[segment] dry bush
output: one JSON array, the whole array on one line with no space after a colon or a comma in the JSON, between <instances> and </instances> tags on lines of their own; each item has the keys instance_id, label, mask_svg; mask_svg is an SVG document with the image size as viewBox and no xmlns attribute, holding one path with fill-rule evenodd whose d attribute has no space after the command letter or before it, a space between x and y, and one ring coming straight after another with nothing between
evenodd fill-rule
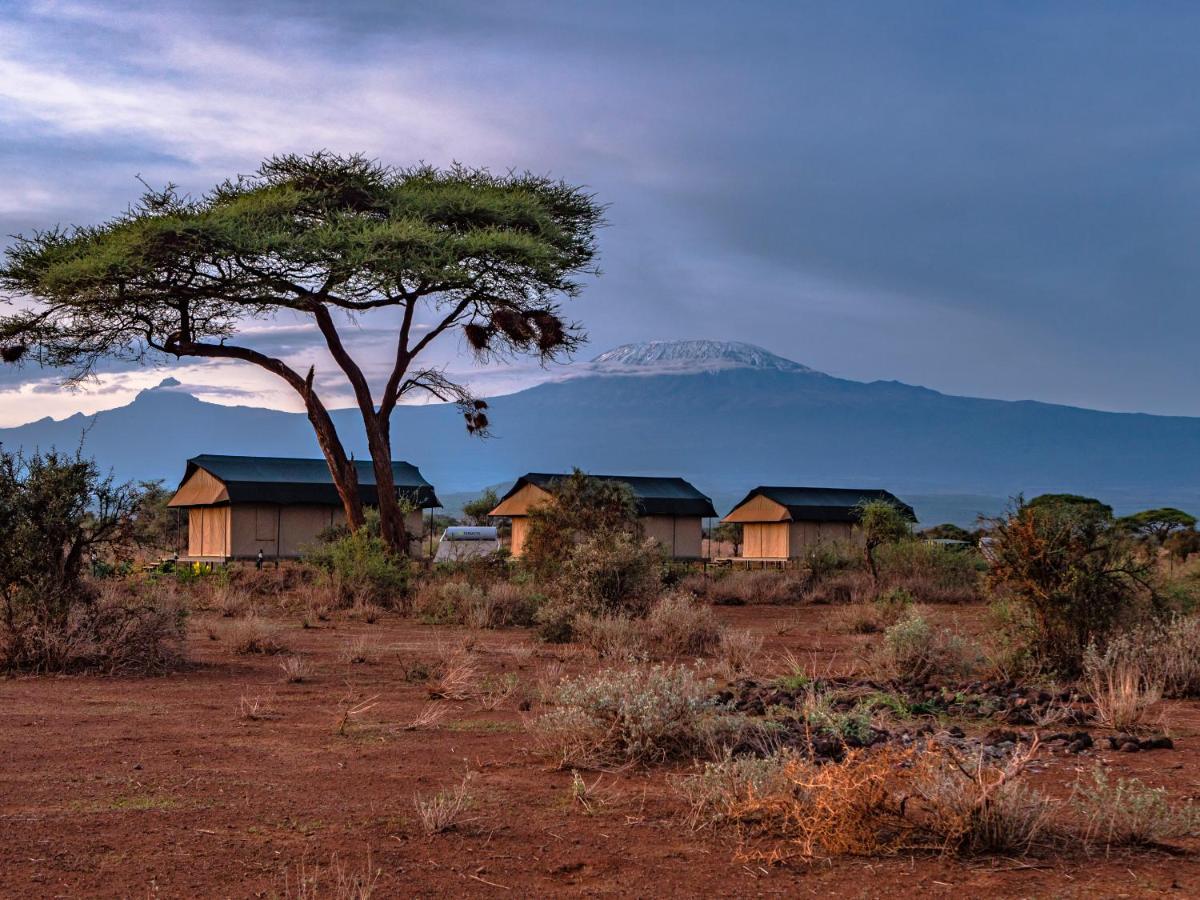
<instances>
[{"instance_id":1,"label":"dry bush","mask_svg":"<svg viewBox=\"0 0 1200 900\"><path fill-rule=\"evenodd\" d=\"M497 582L490 585L487 591L487 601L489 612L488 621L485 627L493 628L510 626L519 627L529 627L534 624L539 602L538 597L523 587L507 582Z\"/></svg>"},{"instance_id":2,"label":"dry bush","mask_svg":"<svg viewBox=\"0 0 1200 900\"><path fill-rule=\"evenodd\" d=\"M1083 839L1089 844L1111 847L1152 845L1165 840L1184 837L1195 837L1200 831L1200 810L1191 799L1183 804L1172 804L1165 789L1149 787L1137 779L1118 779L1115 784L1110 782L1102 769L1096 768L1090 785L1080 781L1074 787L1071 800L1072 806L1083 823Z\"/></svg>"},{"instance_id":3,"label":"dry bush","mask_svg":"<svg viewBox=\"0 0 1200 900\"><path fill-rule=\"evenodd\" d=\"M500 708L515 695L520 685L519 678L514 674L510 673L500 677L485 677L476 689L475 698L483 710L492 711Z\"/></svg>"},{"instance_id":4,"label":"dry bush","mask_svg":"<svg viewBox=\"0 0 1200 900\"><path fill-rule=\"evenodd\" d=\"M850 751L842 761L820 764L797 757L786 759L778 773L772 776L777 789L771 793L753 793L742 802L733 802L725 815L733 821L754 826L761 833L786 839L803 857L810 858L819 851L831 855L867 855L891 853L912 845L919 829L906 815L905 800L913 788L915 751L889 747L876 751ZM776 859L786 854L780 849L770 855Z\"/></svg>"},{"instance_id":5,"label":"dry bush","mask_svg":"<svg viewBox=\"0 0 1200 900\"><path fill-rule=\"evenodd\" d=\"M981 600L983 559L975 549L951 548L918 540L906 540L880 546L875 552L880 574L880 581L890 587L904 589L920 603L969 603Z\"/></svg>"},{"instance_id":6,"label":"dry bush","mask_svg":"<svg viewBox=\"0 0 1200 900\"><path fill-rule=\"evenodd\" d=\"M227 625L226 635L234 652L242 654L259 654L272 655L286 652L288 648L283 638L281 628L255 615L251 615Z\"/></svg>"},{"instance_id":7,"label":"dry bush","mask_svg":"<svg viewBox=\"0 0 1200 900\"><path fill-rule=\"evenodd\" d=\"M1024 769L1039 749L1035 740L1029 747L1014 756L1003 767L985 764L982 759L968 760L949 747L929 752L916 783L916 790L924 802L925 828L940 840L945 850L963 854L991 853L1025 855L1040 841L1052 833L1052 802L1023 781Z\"/></svg>"},{"instance_id":8,"label":"dry bush","mask_svg":"<svg viewBox=\"0 0 1200 900\"><path fill-rule=\"evenodd\" d=\"M428 835L440 834L464 823L462 816L474 803L470 788L474 773L467 773L457 787L445 789L425 799L418 794L414 795L413 802L422 830Z\"/></svg>"},{"instance_id":9,"label":"dry bush","mask_svg":"<svg viewBox=\"0 0 1200 900\"><path fill-rule=\"evenodd\" d=\"M698 603L682 593L672 593L662 598L651 608L645 619L645 632L657 658L667 658L687 656L702 656L710 653L721 643L721 628L711 608Z\"/></svg>"},{"instance_id":10,"label":"dry bush","mask_svg":"<svg viewBox=\"0 0 1200 900\"><path fill-rule=\"evenodd\" d=\"M350 665L371 665L378 662L380 651L377 643L366 636L360 635L345 642L340 649L338 656L339 662Z\"/></svg>"},{"instance_id":11,"label":"dry bush","mask_svg":"<svg viewBox=\"0 0 1200 900\"><path fill-rule=\"evenodd\" d=\"M90 602L74 603L63 621L53 624L41 621L26 622L20 628L20 639L0 623L0 671L7 668L38 672L54 671L159 674L178 668L185 663L187 611L181 604L161 595L156 586L142 588L123 582L103 582Z\"/></svg>"},{"instance_id":12,"label":"dry bush","mask_svg":"<svg viewBox=\"0 0 1200 900\"><path fill-rule=\"evenodd\" d=\"M278 714L275 707L275 696L273 692L258 694L243 694L239 699L239 716L243 719L254 721L277 718Z\"/></svg>"},{"instance_id":13,"label":"dry bush","mask_svg":"<svg viewBox=\"0 0 1200 900\"><path fill-rule=\"evenodd\" d=\"M902 681L917 684L926 683L930 678L963 675L970 671L976 660L964 639L945 629L932 626L914 609L906 617L886 630L883 640L875 652L875 662L889 677Z\"/></svg>"},{"instance_id":14,"label":"dry bush","mask_svg":"<svg viewBox=\"0 0 1200 900\"><path fill-rule=\"evenodd\" d=\"M480 680L478 664L470 652L464 649L459 649L453 652L440 654L439 673L436 680L428 689L431 697L449 700L466 700L475 695Z\"/></svg>"},{"instance_id":15,"label":"dry bush","mask_svg":"<svg viewBox=\"0 0 1200 900\"><path fill-rule=\"evenodd\" d=\"M817 855L873 855L938 846L949 852L1023 854L1051 833L1051 802L1022 782L1025 766L1037 749L1035 745L1004 767L967 762L956 751L936 745L901 749L891 745L876 750L850 750L842 761L820 763L787 754L772 759L733 761L707 767L700 777L680 781L677 788L691 805L689 820L701 824L735 823L750 833L783 840L805 859ZM777 848L765 856L774 860L787 857L787 849Z\"/></svg>"},{"instance_id":16,"label":"dry bush","mask_svg":"<svg viewBox=\"0 0 1200 900\"><path fill-rule=\"evenodd\" d=\"M810 602L818 604L843 604L863 602L874 596L876 592L876 585L868 573L856 570L844 570L817 581L811 588L806 596Z\"/></svg>"},{"instance_id":17,"label":"dry bush","mask_svg":"<svg viewBox=\"0 0 1200 900\"><path fill-rule=\"evenodd\" d=\"M451 708L448 704L440 702L430 702L425 705L411 721L402 726L402 730L409 731L435 728L450 712Z\"/></svg>"},{"instance_id":18,"label":"dry bush","mask_svg":"<svg viewBox=\"0 0 1200 900\"><path fill-rule=\"evenodd\" d=\"M309 866L303 859L298 866L294 884L289 873L285 873L283 896L289 900L324 900L329 897L338 900L371 900L382 870L374 867L369 851L361 871L354 872L340 862L336 853L332 854L329 866L323 870L320 866Z\"/></svg>"},{"instance_id":19,"label":"dry bush","mask_svg":"<svg viewBox=\"0 0 1200 900\"><path fill-rule=\"evenodd\" d=\"M236 618L252 613L252 600L250 594L241 587L213 579L208 579L202 582L201 595L204 607L218 613L225 618Z\"/></svg>"},{"instance_id":20,"label":"dry bush","mask_svg":"<svg viewBox=\"0 0 1200 900\"><path fill-rule=\"evenodd\" d=\"M903 588L892 588L880 594L868 602L858 602L845 605L836 612L834 619L840 629L853 634L870 634L883 631L899 622L911 609L916 601L913 595Z\"/></svg>"},{"instance_id":21,"label":"dry bush","mask_svg":"<svg viewBox=\"0 0 1200 900\"><path fill-rule=\"evenodd\" d=\"M331 587L327 583L316 581L300 583L295 592L296 602L303 611L303 620L310 628L315 621L327 621L337 604L336 598Z\"/></svg>"},{"instance_id":22,"label":"dry bush","mask_svg":"<svg viewBox=\"0 0 1200 900\"><path fill-rule=\"evenodd\" d=\"M533 730L540 747L563 767L594 768L629 763L654 764L670 758L693 757L707 751L716 715L708 698L712 691L712 682L698 679L690 668L679 666L654 666L648 668L608 669L561 682L553 695L554 709L535 720Z\"/></svg>"},{"instance_id":23,"label":"dry bush","mask_svg":"<svg viewBox=\"0 0 1200 900\"><path fill-rule=\"evenodd\" d=\"M1095 706L1097 719L1104 725L1118 731L1127 732L1141 730L1146 724L1146 719L1152 707L1160 701L1162 696L1162 685L1140 667L1136 660L1110 654L1100 655L1093 645L1085 651L1083 661L1084 675L1083 680Z\"/></svg>"},{"instance_id":24,"label":"dry bush","mask_svg":"<svg viewBox=\"0 0 1200 900\"><path fill-rule=\"evenodd\" d=\"M795 604L804 599L808 579L805 573L793 571L765 570L743 571L730 572L709 580L697 581L693 576L681 583L681 587L717 605L779 604Z\"/></svg>"},{"instance_id":25,"label":"dry bush","mask_svg":"<svg viewBox=\"0 0 1200 900\"><path fill-rule=\"evenodd\" d=\"M283 673L285 681L289 683L300 683L310 680L312 676L312 670L305 659L297 655L292 655L280 662L280 668Z\"/></svg>"},{"instance_id":26,"label":"dry bush","mask_svg":"<svg viewBox=\"0 0 1200 900\"><path fill-rule=\"evenodd\" d=\"M647 657L647 645L644 620L639 620L616 613L596 615L581 613L574 618L573 632L578 642L594 650L602 658L635 660Z\"/></svg>"},{"instance_id":27,"label":"dry bush","mask_svg":"<svg viewBox=\"0 0 1200 900\"><path fill-rule=\"evenodd\" d=\"M748 810L755 799L786 794L791 787L786 768L793 758L791 751L761 757L726 755L714 761L704 763L699 771L689 775L672 777L669 782L675 792L688 806L687 823L693 830L733 823L760 826L762 821L748 818Z\"/></svg>"},{"instance_id":28,"label":"dry bush","mask_svg":"<svg viewBox=\"0 0 1200 900\"><path fill-rule=\"evenodd\" d=\"M545 666L538 675L536 682L535 691L537 698L543 703L547 704L552 702L564 677L564 668L562 663L558 661L552 661Z\"/></svg>"},{"instance_id":29,"label":"dry bush","mask_svg":"<svg viewBox=\"0 0 1200 900\"><path fill-rule=\"evenodd\" d=\"M763 644L763 638L747 630L726 630L722 633L718 653L718 660L722 673L731 678L738 676L748 671L752 663L760 652Z\"/></svg>"},{"instance_id":30,"label":"dry bush","mask_svg":"<svg viewBox=\"0 0 1200 900\"><path fill-rule=\"evenodd\" d=\"M1112 637L1104 648L1103 665L1112 666L1123 660L1142 671L1147 681L1161 686L1164 698L1187 698L1200 696L1200 615L1181 616L1177 615L1160 621L1152 621ZM1094 649L1089 652L1088 657L1095 656Z\"/></svg>"},{"instance_id":31,"label":"dry bush","mask_svg":"<svg viewBox=\"0 0 1200 900\"><path fill-rule=\"evenodd\" d=\"M384 609L362 596L357 596L347 613L347 618L369 624L376 624L384 613Z\"/></svg>"}]
</instances>

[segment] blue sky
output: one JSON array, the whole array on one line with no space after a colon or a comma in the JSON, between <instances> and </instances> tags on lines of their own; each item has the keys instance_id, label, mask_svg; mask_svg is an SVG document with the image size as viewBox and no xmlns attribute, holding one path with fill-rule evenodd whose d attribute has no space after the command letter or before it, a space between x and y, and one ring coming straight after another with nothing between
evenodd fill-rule
<instances>
[{"instance_id":1,"label":"blue sky","mask_svg":"<svg viewBox=\"0 0 1200 900\"><path fill-rule=\"evenodd\" d=\"M611 206L602 244L604 273L570 309L592 334L585 358L618 343L653 338L738 338L845 378L896 379L953 393L1057 401L1099 408L1199 415L1200 129L1200 6L1166 3L681 3L368 2L0 3L0 235L63 223L93 223L123 209L139 190L135 176L198 191L279 151L363 151L389 163L450 162L535 170L587 185ZM291 398L253 370L204 364L159 371L112 371L81 394L55 391L43 372L0 372L0 424L111 406L168 374L216 400L291 406ZM255 337L290 358L327 365L306 330L284 321ZM355 340L365 357L384 359L387 322L369 320ZM538 377L536 369L478 375L484 389L503 390ZM469 367L452 343L443 358L453 369Z\"/></svg>"}]
</instances>

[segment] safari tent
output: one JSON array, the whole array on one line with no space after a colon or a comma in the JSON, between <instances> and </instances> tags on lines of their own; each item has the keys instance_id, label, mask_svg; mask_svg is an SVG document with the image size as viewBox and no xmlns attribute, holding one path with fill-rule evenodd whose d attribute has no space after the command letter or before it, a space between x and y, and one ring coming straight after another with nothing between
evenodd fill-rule
<instances>
[{"instance_id":1,"label":"safari tent","mask_svg":"<svg viewBox=\"0 0 1200 900\"><path fill-rule=\"evenodd\" d=\"M701 557L702 519L716 516L711 500L682 478L608 475L591 475L597 479L621 482L632 491L645 534L661 543L674 558L693 559ZM536 505L553 501L552 489L554 481L569 477L563 474L529 473L519 478L491 512L491 516L510 518L512 523L511 553L515 557L521 556L527 531L529 511Z\"/></svg>"},{"instance_id":2,"label":"safari tent","mask_svg":"<svg viewBox=\"0 0 1200 900\"><path fill-rule=\"evenodd\" d=\"M912 508L885 490L806 487L759 486L754 489L725 516L722 522L741 524L743 528L742 556L747 559L786 560L804 556L809 548L821 543L837 540L852 540L856 538L857 507L864 502L884 500L895 504L910 521L916 521Z\"/></svg>"},{"instance_id":3,"label":"safari tent","mask_svg":"<svg viewBox=\"0 0 1200 900\"><path fill-rule=\"evenodd\" d=\"M322 530L345 521L344 510L325 460L213 455L206 454L189 459L182 481L168 505L187 510L188 526L187 559L210 561L255 558L260 550L267 559L298 557L305 546L313 543ZM398 495L416 507L406 518L405 526L410 534L421 534L421 510L441 506L434 490L414 465L398 461L391 465ZM360 495L365 505L378 505L378 495L373 468L369 461L355 461Z\"/></svg>"}]
</instances>

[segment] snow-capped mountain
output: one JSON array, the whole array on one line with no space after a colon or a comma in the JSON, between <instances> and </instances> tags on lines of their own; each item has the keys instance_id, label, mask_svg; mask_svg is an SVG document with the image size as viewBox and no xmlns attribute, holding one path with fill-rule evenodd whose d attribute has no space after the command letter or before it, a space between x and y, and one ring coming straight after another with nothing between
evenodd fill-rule
<instances>
[{"instance_id":1,"label":"snow-capped mountain","mask_svg":"<svg viewBox=\"0 0 1200 900\"><path fill-rule=\"evenodd\" d=\"M416 463L442 496L510 482L526 471L567 471L575 465L591 472L672 475L688 478L724 511L758 483L887 488L915 506L922 522L952 521L969 526L978 512L997 513L1012 494L1052 491L1095 495L1124 513L1166 505L1200 513L1200 418L1115 414L1033 402L1010 402L953 396L895 382L863 383L822 374L751 345L716 341L664 341L614 348L590 362L569 366L573 376L489 399L494 440L468 436L454 405L401 406L394 414L392 441L397 458ZM142 391L131 404L90 416L36 422L0 431L3 447L83 449L121 480L159 478L176 483L188 457L204 452L277 456L319 456L311 425L304 414L248 407L220 406L197 399L172 378L158 388ZM366 458L366 443L358 410L342 408L331 412L348 451Z\"/></svg>"},{"instance_id":2,"label":"snow-capped mountain","mask_svg":"<svg viewBox=\"0 0 1200 900\"><path fill-rule=\"evenodd\" d=\"M751 344L733 341L691 340L653 341L621 345L598 355L586 367L593 373L618 374L652 374L659 373L682 374L740 368L806 373L815 373L812 369Z\"/></svg>"}]
</instances>

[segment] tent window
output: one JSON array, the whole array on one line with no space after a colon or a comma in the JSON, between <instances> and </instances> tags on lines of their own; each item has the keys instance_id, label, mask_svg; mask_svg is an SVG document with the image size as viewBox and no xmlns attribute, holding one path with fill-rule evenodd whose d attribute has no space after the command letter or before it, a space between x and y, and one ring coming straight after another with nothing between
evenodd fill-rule
<instances>
[{"instance_id":1,"label":"tent window","mask_svg":"<svg viewBox=\"0 0 1200 900\"><path fill-rule=\"evenodd\" d=\"M256 540L265 540L270 541L275 539L275 531L277 520L277 510L267 507L258 507L256 510Z\"/></svg>"}]
</instances>

